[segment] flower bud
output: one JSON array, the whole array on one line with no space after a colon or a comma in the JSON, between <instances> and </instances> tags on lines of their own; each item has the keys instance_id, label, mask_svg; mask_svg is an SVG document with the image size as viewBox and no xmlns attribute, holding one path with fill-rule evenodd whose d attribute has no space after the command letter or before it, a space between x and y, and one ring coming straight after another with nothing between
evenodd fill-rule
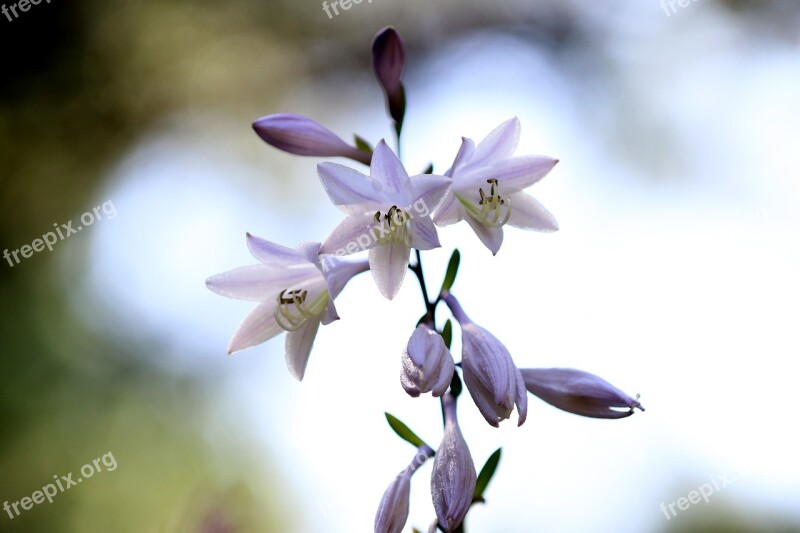
<instances>
[{"instance_id":1,"label":"flower bud","mask_svg":"<svg viewBox=\"0 0 800 533\"><path fill-rule=\"evenodd\" d=\"M402 358L402 364L401 383L406 392L413 397L417 397L421 394L431 392L435 398L445 393L451 382L454 370L454 361L440 334L424 325L419 325L412 334Z\"/></svg>"},{"instance_id":2,"label":"flower bud","mask_svg":"<svg viewBox=\"0 0 800 533\"><path fill-rule=\"evenodd\" d=\"M528 391L548 403L562 410L586 417L612 419L627 417L634 413L634 408L644 409L638 401L638 394L635 400L598 376L580 370L560 368L538 369L521 369L525 385Z\"/></svg>"},{"instance_id":3,"label":"flower bud","mask_svg":"<svg viewBox=\"0 0 800 533\"><path fill-rule=\"evenodd\" d=\"M253 127L258 136L267 143L283 151L297 155L326 157L333 156L346 157L360 162L369 165L371 160L371 154L353 147L329 130L316 122L304 116L291 114L274 114L260 118L253 123Z\"/></svg>"},{"instance_id":4,"label":"flower bud","mask_svg":"<svg viewBox=\"0 0 800 533\"><path fill-rule=\"evenodd\" d=\"M464 381L473 399L484 417L491 426L498 427L501 421L509 418L515 404L518 412L518 427L523 424L527 416L527 396L522 375L515 365L507 348L488 331L472 322L464 312L459 303L451 294L446 294L445 300L462 328L462 365Z\"/></svg>"},{"instance_id":5,"label":"flower bud","mask_svg":"<svg viewBox=\"0 0 800 533\"><path fill-rule=\"evenodd\" d=\"M404 471L399 474L386 490L381 500L375 519L375 533L400 533L407 520L409 512L410 484L411 477L416 470L420 466L429 458L434 455L434 451L426 445L422 445L418 450L417 454L412 462Z\"/></svg>"},{"instance_id":6,"label":"flower bud","mask_svg":"<svg viewBox=\"0 0 800 533\"><path fill-rule=\"evenodd\" d=\"M372 42L373 65L374 72L386 95L391 116L398 125L402 125L405 108L405 95L404 88L401 82L405 67L405 51L402 39L395 29L387 26L376 34Z\"/></svg>"},{"instance_id":7,"label":"flower bud","mask_svg":"<svg viewBox=\"0 0 800 533\"><path fill-rule=\"evenodd\" d=\"M477 480L476 470L467 445L459 428L456 415L456 399L450 394L445 394L442 399L445 421L444 437L435 456L431 482L432 498L439 524L445 531L452 531L460 525L472 502Z\"/></svg>"}]
</instances>

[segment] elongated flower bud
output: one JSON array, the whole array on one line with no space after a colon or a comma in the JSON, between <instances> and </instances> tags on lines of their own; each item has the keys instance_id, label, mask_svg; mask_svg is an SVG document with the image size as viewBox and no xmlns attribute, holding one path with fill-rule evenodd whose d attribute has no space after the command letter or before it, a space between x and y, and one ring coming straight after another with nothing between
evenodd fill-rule
<instances>
[{"instance_id":1,"label":"elongated flower bud","mask_svg":"<svg viewBox=\"0 0 800 533\"><path fill-rule=\"evenodd\" d=\"M409 395L416 397L424 393L431 392L435 398L445 393L452 379L454 370L454 361L440 334L424 325L419 325L412 334L402 358L401 384Z\"/></svg>"},{"instance_id":2,"label":"elongated flower bud","mask_svg":"<svg viewBox=\"0 0 800 533\"><path fill-rule=\"evenodd\" d=\"M337 156L345 157L370 165L371 155L348 144L335 134L318 123L304 116L292 114L274 114L260 118L253 123L253 127L258 136L267 143L283 151L297 155L326 157Z\"/></svg>"},{"instance_id":3,"label":"elongated flower bud","mask_svg":"<svg viewBox=\"0 0 800 533\"><path fill-rule=\"evenodd\" d=\"M635 400L600 377L580 370L560 368L537 369L522 369L521 371L527 390L544 401L562 410L586 417L612 419L623 418L632 415L635 408L644 409L638 401L638 394Z\"/></svg>"},{"instance_id":4,"label":"elongated flower bud","mask_svg":"<svg viewBox=\"0 0 800 533\"><path fill-rule=\"evenodd\" d=\"M515 365L507 348L487 330L473 323L465 313L458 302L451 294L447 294L444 299L462 327L462 367L465 384L481 413L490 425L499 428L499 422L509 418L515 404L518 411L518 427L523 424L527 416L527 396L522 375Z\"/></svg>"},{"instance_id":5,"label":"elongated flower bud","mask_svg":"<svg viewBox=\"0 0 800 533\"><path fill-rule=\"evenodd\" d=\"M373 39L372 48L374 73L386 95L390 114L398 125L402 125L405 108L405 92L401 81L405 67L405 52L403 40L393 27L386 27L378 32Z\"/></svg>"},{"instance_id":6,"label":"elongated flower bud","mask_svg":"<svg viewBox=\"0 0 800 533\"><path fill-rule=\"evenodd\" d=\"M476 486L477 475L471 455L458 425L456 413L456 399L450 394L445 394L442 399L445 421L444 436L440 446L435 455L431 484L433 503L440 526L446 531L452 531L460 525L470 507Z\"/></svg>"},{"instance_id":7,"label":"elongated flower bud","mask_svg":"<svg viewBox=\"0 0 800 533\"><path fill-rule=\"evenodd\" d=\"M419 448L414 459L408 467L395 478L383 495L375 519L375 533L400 533L407 520L409 511L410 481L413 474L427 459L434 455L434 451L430 447L424 445Z\"/></svg>"}]
</instances>

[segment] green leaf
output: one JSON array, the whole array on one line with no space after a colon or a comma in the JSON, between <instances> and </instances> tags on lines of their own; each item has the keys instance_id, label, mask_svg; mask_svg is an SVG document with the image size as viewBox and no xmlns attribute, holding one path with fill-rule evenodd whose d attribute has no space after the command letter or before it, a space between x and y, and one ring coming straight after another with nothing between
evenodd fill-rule
<instances>
[{"instance_id":1,"label":"green leaf","mask_svg":"<svg viewBox=\"0 0 800 533\"><path fill-rule=\"evenodd\" d=\"M455 399L461 394L463 388L461 380L457 371L454 371L450 386L450 395L451 393Z\"/></svg>"},{"instance_id":2,"label":"green leaf","mask_svg":"<svg viewBox=\"0 0 800 533\"><path fill-rule=\"evenodd\" d=\"M373 148L368 142L358 135L354 133L354 138L356 147L360 150L372 154L373 152Z\"/></svg>"},{"instance_id":3,"label":"green leaf","mask_svg":"<svg viewBox=\"0 0 800 533\"><path fill-rule=\"evenodd\" d=\"M423 173L424 174L432 174L433 172L433 164L431 163L426 169Z\"/></svg>"},{"instance_id":4,"label":"green leaf","mask_svg":"<svg viewBox=\"0 0 800 533\"><path fill-rule=\"evenodd\" d=\"M445 324L441 333L444 342L447 348L450 349L452 338L452 323L450 319L448 319Z\"/></svg>"},{"instance_id":5,"label":"green leaf","mask_svg":"<svg viewBox=\"0 0 800 533\"><path fill-rule=\"evenodd\" d=\"M459 266L460 262L460 253L458 249L455 249L452 254L449 262L446 274L444 281L442 285L441 292L449 291L455 281Z\"/></svg>"},{"instance_id":6,"label":"green leaf","mask_svg":"<svg viewBox=\"0 0 800 533\"><path fill-rule=\"evenodd\" d=\"M495 473L497 467L501 456L501 452L502 448L498 448L487 460L480 472L477 479L476 486L473 498L473 501L483 501L483 494Z\"/></svg>"},{"instance_id":7,"label":"green leaf","mask_svg":"<svg viewBox=\"0 0 800 533\"><path fill-rule=\"evenodd\" d=\"M390 426L399 437L408 442L417 448L426 445L407 425L386 411L385 416Z\"/></svg>"}]
</instances>

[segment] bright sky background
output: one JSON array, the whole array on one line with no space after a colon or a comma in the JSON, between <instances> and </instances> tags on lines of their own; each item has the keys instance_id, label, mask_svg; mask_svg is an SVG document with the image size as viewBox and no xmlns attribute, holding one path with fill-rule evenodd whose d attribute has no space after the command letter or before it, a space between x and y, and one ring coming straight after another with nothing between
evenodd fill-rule
<instances>
[{"instance_id":1,"label":"bright sky background","mask_svg":"<svg viewBox=\"0 0 800 533\"><path fill-rule=\"evenodd\" d=\"M526 233L509 227L501 252L494 259L465 225L440 232L444 248L424 255L427 278L436 287L453 246L462 251L462 268L454 289L470 316L506 343L519 367L568 366L594 372L631 394L641 393L646 412L620 421L595 421L560 412L531 396L528 421L521 429L506 421L498 431L488 426L465 393L458 414L478 469L497 446L503 446L504 458L487 494L488 504L469 513L471 531L610 532L655 531L667 525L658 505L672 502L715 476L727 474L738 479L704 506L788 513L800 521L800 469L796 417L800 306L799 195L800 57L742 40L698 2L680 22L657 15L641 28L619 19L608 49L629 72L615 97L630 98L630 112L662 117L663 133L615 131L618 118L603 112L605 94L591 94L535 50L505 36L490 34L456 43L408 70L409 100L404 158L411 173L421 171L432 156L438 172L447 168L463 135L479 140L502 121L516 114L523 124L519 154L545 153L562 159L552 173L530 191L556 215L562 230L555 234ZM112 199L119 216L92 229L94 259L87 279L98 305L83 312L100 327L112 327L121 317L142 327L122 334L158 339L171 348L153 357L171 371L215 375L208 402L216 407L207 438L240 431L274 457L302 510L306 531L370 531L379 499L393 477L411 461L415 450L395 437L383 420L383 411L395 413L435 447L442 434L437 401L409 398L399 385L400 354L422 309L418 288L411 274L394 303L383 301L368 274L353 281L336 303L342 320L320 331L304 382L296 383L285 368L282 337L230 358L224 354L229 338L252 304L220 298L203 287L208 276L252 262L243 239L246 231L289 245L325 238L341 216L329 203L315 174L315 159L296 159L257 145L247 123L212 116L172 118L133 148L114 170L100 201ZM292 91L283 108L312 116L344 136L353 128L373 142L388 134L379 94L367 72L360 80L331 80L331 86ZM428 464L414 478L410 524L424 530L432 519ZM335 107L313 95L339 94ZM631 165L640 153L650 164Z\"/></svg>"}]
</instances>

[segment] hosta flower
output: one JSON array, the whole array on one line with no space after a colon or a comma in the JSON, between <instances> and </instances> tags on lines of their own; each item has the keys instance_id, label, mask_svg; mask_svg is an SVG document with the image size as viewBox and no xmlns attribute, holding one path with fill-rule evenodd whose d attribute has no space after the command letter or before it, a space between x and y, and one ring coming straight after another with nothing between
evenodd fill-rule
<instances>
[{"instance_id":1,"label":"hosta flower","mask_svg":"<svg viewBox=\"0 0 800 533\"><path fill-rule=\"evenodd\" d=\"M453 184L451 190L434 214L434 222L442 227L465 219L486 247L495 255L503 242L503 226L507 224L522 229L542 231L556 231L558 227L556 220L540 203L522 190L543 178L559 161L545 156L512 156L517 147L520 129L519 120L515 117L505 122L495 129L477 147L471 139L465 138L452 166L445 175L452 176Z\"/></svg>"},{"instance_id":2,"label":"hosta flower","mask_svg":"<svg viewBox=\"0 0 800 533\"><path fill-rule=\"evenodd\" d=\"M445 421L444 436L435 456L431 484L433 503L440 526L446 531L452 531L460 525L471 504L476 485L477 475L471 455L458 425L456 413L456 399L450 394L445 394L442 399Z\"/></svg>"},{"instance_id":3,"label":"hosta flower","mask_svg":"<svg viewBox=\"0 0 800 533\"><path fill-rule=\"evenodd\" d=\"M527 390L544 401L562 410L587 417L611 419L622 418L632 415L635 408L644 409L638 401L638 397L634 399L598 376L580 370L561 368L523 369L521 371Z\"/></svg>"},{"instance_id":4,"label":"hosta flower","mask_svg":"<svg viewBox=\"0 0 800 533\"><path fill-rule=\"evenodd\" d=\"M329 130L316 122L304 116L286 113L269 115L258 119L253 123L253 127L258 136L267 143L283 151L297 155L326 157L333 156L347 157L368 165L371 158L370 154L346 143L346 142Z\"/></svg>"},{"instance_id":5,"label":"hosta flower","mask_svg":"<svg viewBox=\"0 0 800 533\"><path fill-rule=\"evenodd\" d=\"M259 344L283 332L288 332L285 345L287 366L294 377L302 381L313 343L320 324L326 324L338 318L333 301L352 276L369 268L365 261L354 263L336 260L323 276L318 255L320 243L305 244L294 250L248 234L247 241L250 252L261 263L243 267L211 277L206 282L207 287L216 293L227 297L259 302L258 306L244 319L230 341L227 353L234 353Z\"/></svg>"},{"instance_id":6,"label":"hosta flower","mask_svg":"<svg viewBox=\"0 0 800 533\"><path fill-rule=\"evenodd\" d=\"M515 365L507 348L490 333L470 320L452 294L447 294L444 299L462 328L462 367L465 384L481 413L490 425L497 427L501 421L509 418L515 404L518 412L518 427L523 424L527 415L527 395L522 375Z\"/></svg>"},{"instance_id":7,"label":"hosta flower","mask_svg":"<svg viewBox=\"0 0 800 533\"><path fill-rule=\"evenodd\" d=\"M454 370L454 361L440 334L426 326L422 324L416 328L411 337L402 358L401 384L410 396L416 397L424 393L431 392L435 398L445 393L451 382Z\"/></svg>"},{"instance_id":8,"label":"hosta flower","mask_svg":"<svg viewBox=\"0 0 800 533\"><path fill-rule=\"evenodd\" d=\"M347 218L337 226L321 247L321 252L340 256L354 253L360 250L369 250L369 266L380 292L390 300L398 293L407 269L411 247L425 251L440 246L436 229L430 217L430 209L440 201L450 184L450 178L429 174L418 175L410 178L397 157L382 140L375 149L370 168L370 177L349 168L333 163L318 164L318 174L330 199L347 214Z\"/></svg>"},{"instance_id":9,"label":"hosta flower","mask_svg":"<svg viewBox=\"0 0 800 533\"><path fill-rule=\"evenodd\" d=\"M385 491L376 514L374 532L379 533L400 533L407 521L409 510L410 483L413 473L429 458L434 455L434 451L429 447L424 445L419 448L414 459L409 466L400 473Z\"/></svg>"}]
</instances>

